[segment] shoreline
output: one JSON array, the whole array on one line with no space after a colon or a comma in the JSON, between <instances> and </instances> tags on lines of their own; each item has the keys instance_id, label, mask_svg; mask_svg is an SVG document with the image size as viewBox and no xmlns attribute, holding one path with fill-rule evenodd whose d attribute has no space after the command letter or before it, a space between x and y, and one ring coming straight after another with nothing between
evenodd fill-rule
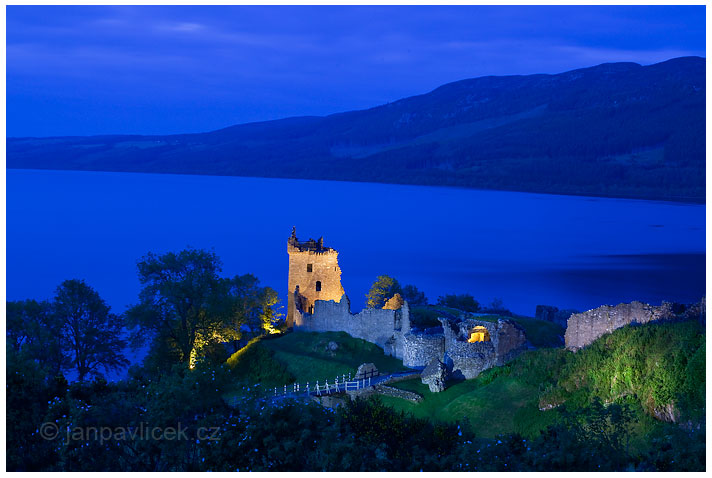
<instances>
[{"instance_id":1,"label":"shoreline","mask_svg":"<svg viewBox=\"0 0 712 478\"><path fill-rule=\"evenodd\" d=\"M225 177L269 179L290 180L338 182L368 184L378 184L402 186L410 186L455 189L474 191L490 191L551 196L558 196L597 199L615 199L690 205L706 205L706 198L680 197L676 198L650 197L630 195L594 195L582 193L562 192L549 192L533 189L482 188L442 184L426 184L406 181L398 182L372 181L352 179L313 178L303 177L221 174L194 172L155 171L105 169L95 168L90 169L70 168L26 168L6 167L6 170L29 171L62 171L85 172L142 174L192 176Z\"/></svg>"}]
</instances>

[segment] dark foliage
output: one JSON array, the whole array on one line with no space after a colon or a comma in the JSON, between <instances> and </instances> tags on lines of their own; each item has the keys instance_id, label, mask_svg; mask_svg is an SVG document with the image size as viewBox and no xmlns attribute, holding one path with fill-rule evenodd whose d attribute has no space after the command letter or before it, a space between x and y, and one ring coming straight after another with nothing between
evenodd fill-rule
<instances>
[{"instance_id":1,"label":"dark foliage","mask_svg":"<svg viewBox=\"0 0 712 478\"><path fill-rule=\"evenodd\" d=\"M437 304L468 312L480 312L480 304L471 294L447 294L447 295L438 297Z\"/></svg>"},{"instance_id":2,"label":"dark foliage","mask_svg":"<svg viewBox=\"0 0 712 478\"><path fill-rule=\"evenodd\" d=\"M407 284L402 287L401 293L403 298L408 302L410 306L423 306L428 305L428 300L424 292L419 290L415 285Z\"/></svg>"}]
</instances>

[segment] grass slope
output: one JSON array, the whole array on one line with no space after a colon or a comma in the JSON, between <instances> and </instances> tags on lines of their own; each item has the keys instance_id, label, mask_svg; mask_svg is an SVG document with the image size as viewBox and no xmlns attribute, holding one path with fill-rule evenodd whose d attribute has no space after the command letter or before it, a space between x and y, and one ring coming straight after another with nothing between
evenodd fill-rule
<instances>
[{"instance_id":1,"label":"grass slope","mask_svg":"<svg viewBox=\"0 0 712 478\"><path fill-rule=\"evenodd\" d=\"M275 338L269 337L251 341L248 345L230 357L227 363L232 369L235 376L235 382L241 385L259 383L266 388L299 382L333 381L335 377L350 373L353 375L361 363L374 363L381 373L386 373L406 370L401 361L392 357L386 356L381 348L364 340L353 338L342 332L309 333L300 332L286 334ZM336 343L338 348L332 352L328 346L330 342Z\"/></svg>"},{"instance_id":2,"label":"grass slope","mask_svg":"<svg viewBox=\"0 0 712 478\"><path fill-rule=\"evenodd\" d=\"M540 389L538 384L548 379L548 371L556 368L556 363L561 360L562 350L540 350L527 352L505 367L494 368L484 372L476 379L451 383L444 392L433 393L417 379L396 383L395 387L417 392L425 398L418 404L391 397L382 397L383 402L398 410L412 413L417 417L446 422L467 419L478 437L493 438L499 434L512 433L516 432L526 437L533 437L541 430L556 420L557 411L540 411L538 407Z\"/></svg>"},{"instance_id":3,"label":"grass slope","mask_svg":"<svg viewBox=\"0 0 712 478\"><path fill-rule=\"evenodd\" d=\"M416 416L444 422L467 418L473 430L480 437L493 438L500 434L519 433L526 437L532 437L557 420L559 413L557 406L563 404L572 409L587 407L595 397L606 403L616 402L628 404L636 416L634 428L629 430L632 448L644 449L651 433L664 429L666 425L654 419L653 415L661 416L661 411L675 410L681 424L690 419L693 424L703 421L705 409L705 342L704 329L697 321L656 323L624 327L602 337L589 346L575 353L561 349L544 348L523 354L505 366L487 370L476 379L452 384L442 393L432 393L418 380L404 381L393 386L420 393L425 399L419 404L385 396L382 401L397 410L409 412ZM528 325L533 328L538 321L532 321Z\"/></svg>"}]
</instances>

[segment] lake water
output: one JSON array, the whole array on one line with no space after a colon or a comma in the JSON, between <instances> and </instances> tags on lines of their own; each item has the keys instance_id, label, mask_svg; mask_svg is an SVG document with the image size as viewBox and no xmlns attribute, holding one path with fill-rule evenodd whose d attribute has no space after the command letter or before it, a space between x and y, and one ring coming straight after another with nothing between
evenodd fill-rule
<instances>
[{"instance_id":1,"label":"lake water","mask_svg":"<svg viewBox=\"0 0 712 478\"><path fill-rule=\"evenodd\" d=\"M325 245L338 249L342 282L356 312L364 306L364 295L377 275L390 274L403 284L414 283L433 301L445 293L470 293L484 305L497 296L514 312L532 316L538 303L583 310L606 304L640 300L658 305L661 300L693 302L705 294L705 206L650 201L561 196L434 187L280 179L92 172L7 170L7 300L51 298L58 283L70 278L84 278L118 313L136 301L139 288L135 262L149 251L160 253L185 247L212 248L224 261L224 276L250 272L281 293L286 303L287 262L286 242L294 225L300 240L324 236Z\"/></svg>"}]
</instances>

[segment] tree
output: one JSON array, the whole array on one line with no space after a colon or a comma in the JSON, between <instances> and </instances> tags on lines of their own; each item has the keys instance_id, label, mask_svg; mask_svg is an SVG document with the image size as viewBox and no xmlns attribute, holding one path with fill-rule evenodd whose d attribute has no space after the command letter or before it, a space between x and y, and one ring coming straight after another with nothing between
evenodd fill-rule
<instances>
[{"instance_id":1,"label":"tree","mask_svg":"<svg viewBox=\"0 0 712 478\"><path fill-rule=\"evenodd\" d=\"M475 300L473 296L469 294L446 294L448 295L438 297L438 304L441 305L454 308L468 312L477 312L480 310L480 306L479 302Z\"/></svg>"},{"instance_id":2,"label":"tree","mask_svg":"<svg viewBox=\"0 0 712 478\"><path fill-rule=\"evenodd\" d=\"M284 315L276 311L275 308L280 302L279 294L273 289L269 287L265 287L261 289L259 300L261 309L260 316L262 329L267 333L276 333L280 330L278 325Z\"/></svg>"},{"instance_id":3,"label":"tree","mask_svg":"<svg viewBox=\"0 0 712 478\"><path fill-rule=\"evenodd\" d=\"M412 306L423 306L428 304L428 300L424 293L418 289L415 285L407 285L403 286L402 291L402 295L405 300Z\"/></svg>"},{"instance_id":4,"label":"tree","mask_svg":"<svg viewBox=\"0 0 712 478\"><path fill-rule=\"evenodd\" d=\"M401 293L401 287L397 280L387 275L382 275L377 277L376 281L372 285L369 291L366 295L367 303L367 308L382 308L387 300L393 297L397 293Z\"/></svg>"},{"instance_id":5,"label":"tree","mask_svg":"<svg viewBox=\"0 0 712 478\"><path fill-rule=\"evenodd\" d=\"M187 249L177 253L171 252L161 255L149 253L138 264L139 279L143 287L139 294L139 303L129 308L126 315L130 323L141 334L149 333L154 341L175 350L177 360L187 366L191 365L191 356L195 360L196 350L213 341L223 341L222 336L230 329L231 323L230 309L224 300L229 291L229 282L220 278L221 264L215 253L203 250Z\"/></svg>"},{"instance_id":6,"label":"tree","mask_svg":"<svg viewBox=\"0 0 712 478\"><path fill-rule=\"evenodd\" d=\"M491 303L490 306L485 309L485 312L495 314L502 315L511 316L512 314L504 305L502 298L494 298Z\"/></svg>"},{"instance_id":7,"label":"tree","mask_svg":"<svg viewBox=\"0 0 712 478\"><path fill-rule=\"evenodd\" d=\"M82 280L66 280L57 288L52 307L52 315L60 332L63 352L77 372L79 381L83 381L88 375L99 376L99 369L106 371L115 370L129 364L122 352L127 344L121 337L123 323L120 317L110 312L110 308L94 289L89 286Z\"/></svg>"},{"instance_id":8,"label":"tree","mask_svg":"<svg viewBox=\"0 0 712 478\"><path fill-rule=\"evenodd\" d=\"M263 331L269 333L276 331L275 324L284 316L274 309L280 303L279 295L275 290L269 287L260 287L258 278L251 274L237 275L229 282L232 319L235 329L239 331L241 325L248 325L252 332Z\"/></svg>"},{"instance_id":9,"label":"tree","mask_svg":"<svg viewBox=\"0 0 712 478\"><path fill-rule=\"evenodd\" d=\"M36 362L52 376L58 375L66 361L63 356L60 339L61 331L57 321L53 318L51 305L48 301L38 302L33 300L7 302L7 342L8 348Z\"/></svg>"}]
</instances>

